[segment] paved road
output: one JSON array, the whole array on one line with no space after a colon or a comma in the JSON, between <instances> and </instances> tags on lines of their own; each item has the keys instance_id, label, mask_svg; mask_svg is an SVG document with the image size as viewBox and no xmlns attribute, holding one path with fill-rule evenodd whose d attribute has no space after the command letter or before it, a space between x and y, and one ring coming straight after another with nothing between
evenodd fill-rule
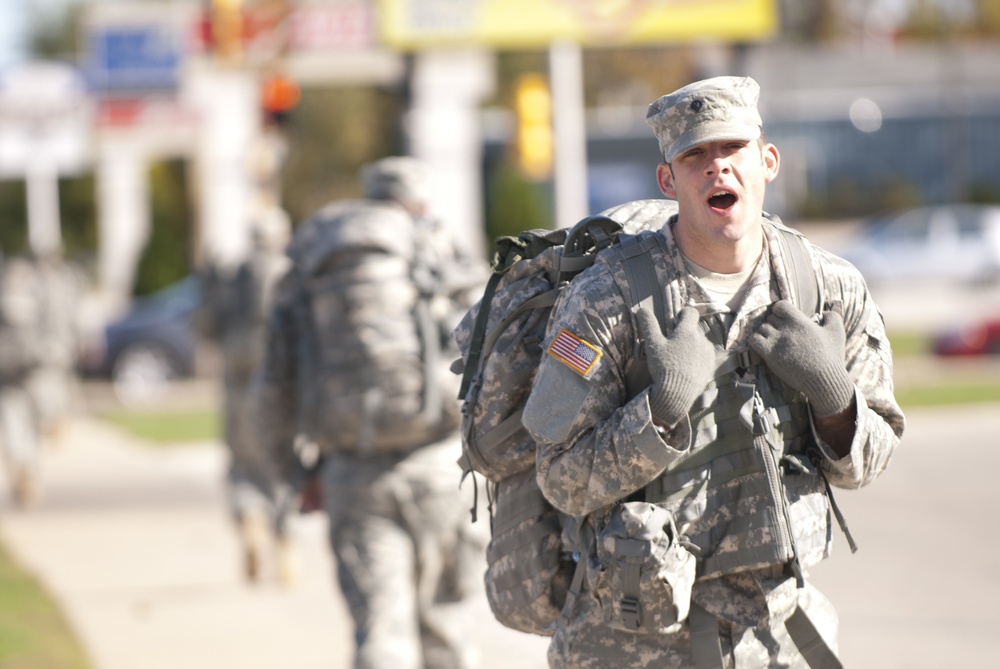
<instances>
[{"instance_id":1,"label":"paved road","mask_svg":"<svg viewBox=\"0 0 1000 669\"><path fill-rule=\"evenodd\" d=\"M60 446L46 453L46 494L40 506L27 512L0 506L0 534L14 553L49 586L61 602L99 669L214 669L218 667L322 669L349 667L350 630L334 584L321 515L300 518L294 529L303 551L303 581L291 591L269 581L251 588L239 580L237 547L224 511L222 492L223 450L214 443L163 448L139 443L106 425L85 417L73 423ZM840 535L835 557L814 569L814 580L836 603L842 618L841 653L850 669L902 669L995 665L996 602L1000 600L996 511L1000 506L998 430L1000 405L975 408L910 412L908 435L889 471L872 487L859 491L839 491L837 496L861 549L852 557ZM485 603L478 600L476 637L482 649L483 669L542 669L546 640L510 632L493 622Z\"/></svg>"}]
</instances>

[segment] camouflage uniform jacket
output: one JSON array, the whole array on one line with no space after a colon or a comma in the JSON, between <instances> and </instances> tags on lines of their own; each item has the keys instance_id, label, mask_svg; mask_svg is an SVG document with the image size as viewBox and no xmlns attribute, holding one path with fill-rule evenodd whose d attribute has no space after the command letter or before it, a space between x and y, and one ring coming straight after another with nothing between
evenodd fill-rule
<instances>
[{"instance_id":1,"label":"camouflage uniform jacket","mask_svg":"<svg viewBox=\"0 0 1000 669\"><path fill-rule=\"evenodd\" d=\"M617 502L642 489L654 488L666 468L713 439L711 430L691 429L694 419L684 420L663 436L653 427L647 388L629 399L626 371L634 355L637 335L613 267L600 261L568 285L550 320L546 348L565 331L589 344L600 354L586 375L550 354L543 357L522 421L538 444L538 481L546 497L563 512L586 520L594 532L602 525ZM905 421L893 397L891 353L881 316L858 272L851 265L816 247L808 245L825 304L841 303L847 336L845 358L855 389L858 417L850 454L840 460L815 432L808 411L798 411L800 419L786 421L785 444L796 436L787 434L788 424L801 432L799 442L818 445L819 466L832 485L853 489L869 483L884 469L898 443ZM717 515L705 533L712 534L710 552L730 551L730 558L710 576L770 567L759 557L779 555L768 546L778 540L769 532L726 535L727 529L741 526L740 516L757 511L740 498L745 478L738 477L714 491L706 506L704 496L682 499L671 506L682 532L705 529L706 515ZM773 225L764 219L765 253L752 272L744 299L727 332L722 328L726 351L746 350L746 340L765 315L769 304L789 294L781 255L768 252L777 245ZM808 554L798 556L804 568L830 554L830 506L814 471L809 490L799 490L788 500L795 545L808 547ZM658 281L675 304L697 306L704 321L719 332L721 319L695 280L690 279L668 222L657 234L663 242L653 258ZM806 401L793 391L778 388L791 406ZM704 607L719 614L726 605L702 601ZM711 411L711 401L703 396L694 408ZM706 576L703 563L698 570L703 583ZM676 491L662 489L657 491L665 497ZM751 540L755 545L737 545Z\"/></svg>"}]
</instances>

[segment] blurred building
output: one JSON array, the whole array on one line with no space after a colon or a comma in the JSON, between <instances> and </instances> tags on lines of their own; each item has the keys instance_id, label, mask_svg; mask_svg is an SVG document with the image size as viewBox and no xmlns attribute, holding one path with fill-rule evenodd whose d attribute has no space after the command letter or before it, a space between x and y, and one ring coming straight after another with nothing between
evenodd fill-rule
<instances>
[{"instance_id":1,"label":"blurred building","mask_svg":"<svg viewBox=\"0 0 1000 669\"><path fill-rule=\"evenodd\" d=\"M752 75L762 86L760 106L768 139L776 143L782 153L782 173L768 191L767 209L788 218L813 215L818 211L849 217L884 209L982 199L1000 201L1000 71L1000 47L991 45L897 46L866 50L845 45L822 47L766 43L706 60L710 64L706 76L727 73ZM590 109L587 116L589 205L595 212L627 199L662 197L652 175L660 158L651 132L644 121L647 104L663 92L639 90L617 105ZM493 110L487 124L487 165L501 159L512 123Z\"/></svg>"}]
</instances>

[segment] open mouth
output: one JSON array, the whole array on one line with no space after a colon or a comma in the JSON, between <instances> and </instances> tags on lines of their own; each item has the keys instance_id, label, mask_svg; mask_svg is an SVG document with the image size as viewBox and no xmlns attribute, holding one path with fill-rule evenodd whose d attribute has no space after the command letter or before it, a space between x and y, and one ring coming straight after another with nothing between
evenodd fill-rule
<instances>
[{"instance_id":1,"label":"open mouth","mask_svg":"<svg viewBox=\"0 0 1000 669\"><path fill-rule=\"evenodd\" d=\"M724 210L732 207L736 203L738 198L734 193L727 191L719 191L708 198L708 202L711 207Z\"/></svg>"}]
</instances>

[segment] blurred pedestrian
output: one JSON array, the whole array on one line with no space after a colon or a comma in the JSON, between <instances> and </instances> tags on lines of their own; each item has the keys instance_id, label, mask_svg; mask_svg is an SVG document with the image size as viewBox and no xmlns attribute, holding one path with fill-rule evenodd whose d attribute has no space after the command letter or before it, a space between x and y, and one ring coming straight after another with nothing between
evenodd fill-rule
<instances>
[{"instance_id":1,"label":"blurred pedestrian","mask_svg":"<svg viewBox=\"0 0 1000 669\"><path fill-rule=\"evenodd\" d=\"M250 256L236 268L228 270L213 264L203 274L205 299L197 317L200 332L218 343L222 359L224 440L229 456L226 484L229 504L240 538L245 579L252 582L260 579L266 565L273 565L280 582L291 585L298 579L298 559L288 523L294 500L291 489L279 479L260 445L250 391L253 377L263 357L265 319L272 305L274 286L291 263L284 251L292 234L287 213L275 207L268 210L259 210L251 224L252 242Z\"/></svg>"},{"instance_id":2,"label":"blurred pedestrian","mask_svg":"<svg viewBox=\"0 0 1000 669\"><path fill-rule=\"evenodd\" d=\"M76 366L81 340L79 309L84 278L79 268L64 257L61 250L36 254L31 259L34 272L36 306L38 322L35 329L35 344L41 353L39 363L29 376L27 383L38 411L41 432L46 444L58 444L64 432L65 425L78 407L80 399L79 379Z\"/></svg>"},{"instance_id":3,"label":"blurred pedestrian","mask_svg":"<svg viewBox=\"0 0 1000 669\"><path fill-rule=\"evenodd\" d=\"M267 357L262 371L258 409L267 445L283 473L300 490L317 490L306 481L318 482L338 569L339 584L354 620L356 646L355 667L368 669L459 668L472 666L465 601L482 573L483 541L471 535L466 515L470 502L458 489L459 425L458 380L447 368L456 355L449 334L485 281L484 264L462 258L444 229L430 216L431 178L427 165L407 157L391 157L367 165L360 171L365 200L331 203L302 224L289 247L294 267L282 281L269 325Z\"/></svg>"},{"instance_id":4,"label":"blurred pedestrian","mask_svg":"<svg viewBox=\"0 0 1000 669\"><path fill-rule=\"evenodd\" d=\"M720 77L692 83L651 103L647 117L664 157L655 174L663 194L677 200L678 210L656 231L640 233L634 249L643 248L655 273L650 305L628 306L633 285L611 251L567 286L549 322L546 349L522 421L538 445L538 481L547 499L582 525L569 539L580 562L581 586L564 610L549 649L551 667L840 667L836 654L837 618L831 603L807 581L807 569L831 554L835 510L831 486L858 489L882 473L899 442L905 420L893 395L891 351L880 312L857 269L819 248L762 211L765 188L779 173L779 152L762 134L757 83L750 78Z\"/></svg>"},{"instance_id":5,"label":"blurred pedestrian","mask_svg":"<svg viewBox=\"0 0 1000 669\"><path fill-rule=\"evenodd\" d=\"M0 444L14 502L20 506L28 506L36 502L40 494L42 428L39 408L29 386L29 380L41 367L44 352L40 330L42 322L38 275L33 262L25 257L5 258L0 264Z\"/></svg>"}]
</instances>

